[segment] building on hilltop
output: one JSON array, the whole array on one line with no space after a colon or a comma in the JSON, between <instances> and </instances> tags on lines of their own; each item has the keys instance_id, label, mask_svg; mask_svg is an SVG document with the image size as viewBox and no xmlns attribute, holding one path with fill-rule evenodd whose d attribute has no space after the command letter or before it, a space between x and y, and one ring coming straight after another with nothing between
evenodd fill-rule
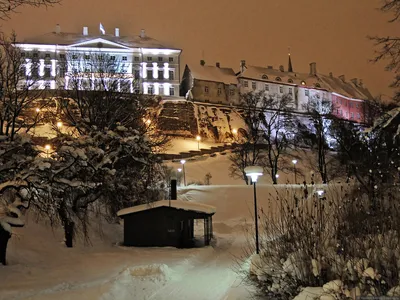
<instances>
[{"instance_id":1,"label":"building on hilltop","mask_svg":"<svg viewBox=\"0 0 400 300\"><path fill-rule=\"evenodd\" d=\"M100 34L89 34L89 27L83 27L82 33L67 33L61 31L61 27L57 25L55 31L23 41L15 45L21 49L21 55L25 58L24 69L27 79L33 78L38 81L35 88L44 89L72 88L68 81L72 74L91 73L94 79L96 75L89 63L94 56L98 58L107 56L110 61L118 61L118 67L111 71L107 71L110 77L116 78L116 74L121 76L121 81L130 85L128 91L133 92L138 90L145 94L149 94L170 96L178 95L180 78L180 55L182 50L167 46L147 36L144 29L139 35L134 36L120 35L120 30L116 27L113 34L106 34L103 26L100 23ZM82 86L86 77L82 76Z\"/></svg>"},{"instance_id":2,"label":"building on hilltop","mask_svg":"<svg viewBox=\"0 0 400 300\"><path fill-rule=\"evenodd\" d=\"M216 62L216 66L207 66L201 63L198 65L186 65L185 69L183 73L180 91L180 95L185 97L187 100L207 102L223 104L227 105L230 104L239 104L238 82L234 70L231 68L221 68L220 64Z\"/></svg>"}]
</instances>

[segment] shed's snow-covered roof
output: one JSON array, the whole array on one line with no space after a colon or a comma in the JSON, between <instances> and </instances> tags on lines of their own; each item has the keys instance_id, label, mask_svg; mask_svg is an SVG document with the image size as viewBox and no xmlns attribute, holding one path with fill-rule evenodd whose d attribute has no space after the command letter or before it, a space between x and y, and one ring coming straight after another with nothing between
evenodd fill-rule
<instances>
[{"instance_id":1,"label":"shed's snow-covered roof","mask_svg":"<svg viewBox=\"0 0 400 300\"><path fill-rule=\"evenodd\" d=\"M270 81L277 82L278 76L281 80L282 84L292 84L301 86L303 81L305 82L305 87L312 87L329 91L330 92L334 92L350 98L361 99L372 99L372 96L366 88L360 85L357 85L351 81L343 81L342 79L331 76L320 74L313 75L305 73L293 72L284 72L271 68L247 65L244 71L239 76L239 77L251 79L259 81L272 82Z\"/></svg>"},{"instance_id":2,"label":"shed's snow-covered roof","mask_svg":"<svg viewBox=\"0 0 400 300\"><path fill-rule=\"evenodd\" d=\"M142 37L138 35L130 36L121 36L117 37L113 35L109 34L99 35L85 35L77 33L72 33L62 32L58 33L54 32L50 32L44 34L29 38L22 41L22 43L27 44L35 44L58 45L72 45L84 42L88 42L99 38L125 46L131 48L146 48L169 49L178 49L170 45L167 45L159 41L147 36L146 37Z\"/></svg>"},{"instance_id":3,"label":"shed's snow-covered roof","mask_svg":"<svg viewBox=\"0 0 400 300\"><path fill-rule=\"evenodd\" d=\"M204 204L187 201L177 200L163 200L147 204L139 205L123 209L117 212L117 214L119 217L130 214L139 212L156 208L161 207L170 207L183 210L192 211L209 214L213 214L216 212L216 208L212 206Z\"/></svg>"},{"instance_id":4,"label":"shed's snow-covered roof","mask_svg":"<svg viewBox=\"0 0 400 300\"><path fill-rule=\"evenodd\" d=\"M214 66L191 65L187 65L187 66L191 73L194 79L210 81L219 82L226 84L232 84L237 85L237 78L235 73L232 68L222 68Z\"/></svg>"}]
</instances>

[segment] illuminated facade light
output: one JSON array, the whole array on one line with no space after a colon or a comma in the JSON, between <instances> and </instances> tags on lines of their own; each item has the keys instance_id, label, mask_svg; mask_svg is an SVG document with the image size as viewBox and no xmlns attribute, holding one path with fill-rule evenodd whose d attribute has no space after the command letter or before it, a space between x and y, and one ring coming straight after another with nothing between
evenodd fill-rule
<instances>
[{"instance_id":1,"label":"illuminated facade light","mask_svg":"<svg viewBox=\"0 0 400 300\"><path fill-rule=\"evenodd\" d=\"M154 93L155 95L159 95L160 94L159 91L159 83L154 83Z\"/></svg>"},{"instance_id":2,"label":"illuminated facade light","mask_svg":"<svg viewBox=\"0 0 400 300\"><path fill-rule=\"evenodd\" d=\"M142 78L147 78L147 66L146 68L147 63L143 62L142 65Z\"/></svg>"},{"instance_id":3,"label":"illuminated facade light","mask_svg":"<svg viewBox=\"0 0 400 300\"><path fill-rule=\"evenodd\" d=\"M169 83L164 83L163 86L164 91L164 95L169 96L170 94L170 90L171 84Z\"/></svg>"},{"instance_id":4,"label":"illuminated facade light","mask_svg":"<svg viewBox=\"0 0 400 300\"><path fill-rule=\"evenodd\" d=\"M153 78L156 79L158 78L158 67L157 63L154 62L153 65Z\"/></svg>"},{"instance_id":5,"label":"illuminated facade light","mask_svg":"<svg viewBox=\"0 0 400 300\"><path fill-rule=\"evenodd\" d=\"M31 76L31 68L32 64L30 59L26 59L26 65L25 63L26 68L25 73L27 77Z\"/></svg>"},{"instance_id":6,"label":"illuminated facade light","mask_svg":"<svg viewBox=\"0 0 400 300\"><path fill-rule=\"evenodd\" d=\"M148 94L148 84L149 83L145 82L143 84L143 94Z\"/></svg>"},{"instance_id":7,"label":"illuminated facade light","mask_svg":"<svg viewBox=\"0 0 400 300\"><path fill-rule=\"evenodd\" d=\"M168 63L164 63L164 79L169 79L169 65Z\"/></svg>"},{"instance_id":8,"label":"illuminated facade light","mask_svg":"<svg viewBox=\"0 0 400 300\"><path fill-rule=\"evenodd\" d=\"M52 59L54 60L51 60L51 76L54 77L56 76L56 60Z\"/></svg>"},{"instance_id":9,"label":"illuminated facade light","mask_svg":"<svg viewBox=\"0 0 400 300\"><path fill-rule=\"evenodd\" d=\"M44 76L44 70L45 66L44 63L44 59L40 59L39 74L39 76Z\"/></svg>"}]
</instances>

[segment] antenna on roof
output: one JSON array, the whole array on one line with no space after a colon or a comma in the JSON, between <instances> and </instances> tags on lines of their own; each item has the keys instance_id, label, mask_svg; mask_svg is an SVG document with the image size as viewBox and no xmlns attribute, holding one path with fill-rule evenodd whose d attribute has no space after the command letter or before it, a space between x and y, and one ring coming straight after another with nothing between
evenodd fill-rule
<instances>
[{"instance_id":1,"label":"antenna on roof","mask_svg":"<svg viewBox=\"0 0 400 300\"><path fill-rule=\"evenodd\" d=\"M291 59L290 47L288 47L288 72L293 72L293 69Z\"/></svg>"}]
</instances>

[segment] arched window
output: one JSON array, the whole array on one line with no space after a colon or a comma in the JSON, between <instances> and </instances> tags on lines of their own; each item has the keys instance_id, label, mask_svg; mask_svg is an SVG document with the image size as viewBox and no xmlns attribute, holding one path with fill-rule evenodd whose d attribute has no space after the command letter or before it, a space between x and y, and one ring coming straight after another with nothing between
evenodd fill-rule
<instances>
[{"instance_id":1,"label":"arched window","mask_svg":"<svg viewBox=\"0 0 400 300\"><path fill-rule=\"evenodd\" d=\"M301 85L306 85L306 82L305 81L301 81Z\"/></svg>"},{"instance_id":2,"label":"arched window","mask_svg":"<svg viewBox=\"0 0 400 300\"><path fill-rule=\"evenodd\" d=\"M318 83L316 83L315 86L317 88L321 88L321 85Z\"/></svg>"},{"instance_id":3,"label":"arched window","mask_svg":"<svg viewBox=\"0 0 400 300\"><path fill-rule=\"evenodd\" d=\"M276 77L276 79L274 80L278 81L282 81L280 77Z\"/></svg>"},{"instance_id":4,"label":"arched window","mask_svg":"<svg viewBox=\"0 0 400 300\"><path fill-rule=\"evenodd\" d=\"M263 74L262 77L262 79L268 79L268 76L265 74Z\"/></svg>"},{"instance_id":5,"label":"arched window","mask_svg":"<svg viewBox=\"0 0 400 300\"><path fill-rule=\"evenodd\" d=\"M293 83L293 80L292 79L288 79L288 83Z\"/></svg>"}]
</instances>

